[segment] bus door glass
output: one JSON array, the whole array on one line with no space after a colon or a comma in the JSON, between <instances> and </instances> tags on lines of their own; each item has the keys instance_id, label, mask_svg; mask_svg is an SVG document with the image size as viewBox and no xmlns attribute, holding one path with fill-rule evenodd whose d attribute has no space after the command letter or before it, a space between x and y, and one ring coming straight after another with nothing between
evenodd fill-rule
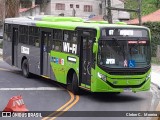
<instances>
[{"instance_id":1,"label":"bus door glass","mask_svg":"<svg viewBox=\"0 0 160 120\"><path fill-rule=\"evenodd\" d=\"M81 50L81 55L80 53L81 58L80 56L81 60L79 61L81 61L80 66L81 64L81 70L82 68L81 75L82 76L81 79L82 77L81 81L82 83L90 86L91 82L91 74L92 58L92 52L93 44L93 40L90 34L92 33L89 32L87 32L83 34L81 38L81 46L80 44L81 48L80 46Z\"/></svg>"},{"instance_id":2,"label":"bus door glass","mask_svg":"<svg viewBox=\"0 0 160 120\"><path fill-rule=\"evenodd\" d=\"M17 56L18 57L17 51L18 47L18 28L13 27L13 35L12 42L13 40L12 45L12 56L13 60L12 61L12 65L17 66L17 60L18 62L17 58L18 60Z\"/></svg>"},{"instance_id":3,"label":"bus door glass","mask_svg":"<svg viewBox=\"0 0 160 120\"><path fill-rule=\"evenodd\" d=\"M49 63L50 59L49 60L50 56L49 55L50 51L50 47L51 43L50 45L51 39L51 32L42 32L42 47L41 47L43 52L42 52L41 56L42 54L42 64L41 65L42 75L47 76L49 77L50 75L50 61Z\"/></svg>"}]
</instances>

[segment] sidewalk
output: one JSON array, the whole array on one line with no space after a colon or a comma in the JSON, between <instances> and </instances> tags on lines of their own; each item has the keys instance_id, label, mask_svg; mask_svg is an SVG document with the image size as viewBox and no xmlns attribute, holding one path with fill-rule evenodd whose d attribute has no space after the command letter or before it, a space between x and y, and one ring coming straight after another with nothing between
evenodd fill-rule
<instances>
[{"instance_id":1,"label":"sidewalk","mask_svg":"<svg viewBox=\"0 0 160 120\"><path fill-rule=\"evenodd\" d=\"M156 84L160 89L160 65L157 65L153 64L152 66L151 79L152 83Z\"/></svg>"},{"instance_id":2,"label":"sidewalk","mask_svg":"<svg viewBox=\"0 0 160 120\"><path fill-rule=\"evenodd\" d=\"M0 51L0 57L3 53L3 50L1 48Z\"/></svg>"}]
</instances>

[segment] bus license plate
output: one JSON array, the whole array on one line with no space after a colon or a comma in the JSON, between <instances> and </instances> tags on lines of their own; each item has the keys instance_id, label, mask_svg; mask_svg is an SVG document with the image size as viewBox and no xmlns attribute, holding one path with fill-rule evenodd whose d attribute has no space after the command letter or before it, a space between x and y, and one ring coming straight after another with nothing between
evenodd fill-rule
<instances>
[{"instance_id":1,"label":"bus license plate","mask_svg":"<svg viewBox=\"0 0 160 120\"><path fill-rule=\"evenodd\" d=\"M124 88L124 92L132 92L132 89L130 88Z\"/></svg>"}]
</instances>

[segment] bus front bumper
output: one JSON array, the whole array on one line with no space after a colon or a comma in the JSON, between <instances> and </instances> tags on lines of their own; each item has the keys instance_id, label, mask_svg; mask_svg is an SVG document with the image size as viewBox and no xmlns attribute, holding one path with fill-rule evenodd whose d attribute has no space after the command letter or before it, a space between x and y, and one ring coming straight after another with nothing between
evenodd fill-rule
<instances>
[{"instance_id":1,"label":"bus front bumper","mask_svg":"<svg viewBox=\"0 0 160 120\"><path fill-rule=\"evenodd\" d=\"M99 78L98 77L95 83L94 81L91 88L92 90L92 92L133 92L148 91L150 89L151 79L152 78L148 78L148 79L143 81L141 84L135 85L126 85L128 84L124 85L112 85L108 83L110 82L106 83L108 82L102 80ZM125 81L129 81L131 80L127 80Z\"/></svg>"}]
</instances>

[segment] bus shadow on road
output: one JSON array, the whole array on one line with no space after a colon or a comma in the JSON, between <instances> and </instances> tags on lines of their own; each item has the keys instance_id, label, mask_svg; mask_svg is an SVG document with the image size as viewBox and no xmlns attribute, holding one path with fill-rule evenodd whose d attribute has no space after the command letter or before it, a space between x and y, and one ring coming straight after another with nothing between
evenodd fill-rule
<instances>
[{"instance_id":1,"label":"bus shadow on road","mask_svg":"<svg viewBox=\"0 0 160 120\"><path fill-rule=\"evenodd\" d=\"M17 69L13 70L4 71L7 72L11 73L20 78L21 78L21 77L25 80L23 81L28 80L32 83L32 81L35 82L41 83L40 84L45 86L52 87L62 88L62 86L64 86L59 83L53 80L45 78L44 77L33 74L31 74L31 77L27 78L24 77L21 70Z\"/></svg>"},{"instance_id":2,"label":"bus shadow on road","mask_svg":"<svg viewBox=\"0 0 160 120\"><path fill-rule=\"evenodd\" d=\"M125 102L138 101L142 101L146 99L147 98L142 97L145 95L141 96L143 95L140 95L144 93L90 93L88 92L86 93L84 93L80 96L88 97L88 99L90 99L94 100L98 102L112 102L110 103L117 102ZM149 92L147 92L144 94L149 94Z\"/></svg>"}]
</instances>

